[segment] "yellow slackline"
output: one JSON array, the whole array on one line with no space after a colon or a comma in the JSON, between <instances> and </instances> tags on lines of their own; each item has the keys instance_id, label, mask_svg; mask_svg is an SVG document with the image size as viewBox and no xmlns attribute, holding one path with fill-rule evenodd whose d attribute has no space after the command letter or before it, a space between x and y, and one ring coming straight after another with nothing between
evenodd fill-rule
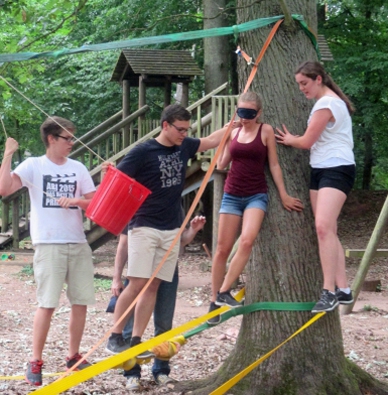
<instances>
[{"instance_id":1,"label":"yellow slackline","mask_svg":"<svg viewBox=\"0 0 388 395\"><path fill-rule=\"evenodd\" d=\"M236 384L256 367L260 364L270 356L281 347L304 330L324 315L327 313L325 312L317 314L300 328L293 334L283 342L253 363L239 373L221 386L214 391L209 394L211 395L222 395Z\"/></svg>"},{"instance_id":2,"label":"yellow slackline","mask_svg":"<svg viewBox=\"0 0 388 395\"><path fill-rule=\"evenodd\" d=\"M73 387L95 376L115 367L120 364L135 357L144 351L151 349L157 345L193 328L222 313L230 309L228 306L223 306L218 309L204 315L156 337L144 342L121 353L110 357L87 368L76 372L39 389L29 393L32 395L56 395ZM242 289L236 296L236 300L241 300L246 290Z\"/></svg>"},{"instance_id":3,"label":"yellow slackline","mask_svg":"<svg viewBox=\"0 0 388 395\"><path fill-rule=\"evenodd\" d=\"M0 381L5 380L12 380L19 381L17 380L22 380L26 377L23 375L20 375L16 376L0 376ZM58 373L49 373L41 375L44 377L53 377L58 376L62 374L61 372L56 372Z\"/></svg>"}]
</instances>

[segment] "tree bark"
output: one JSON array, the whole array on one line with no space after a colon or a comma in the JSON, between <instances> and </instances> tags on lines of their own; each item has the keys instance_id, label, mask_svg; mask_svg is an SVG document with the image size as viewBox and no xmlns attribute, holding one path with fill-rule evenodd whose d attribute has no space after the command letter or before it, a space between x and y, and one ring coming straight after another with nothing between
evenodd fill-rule
<instances>
[{"instance_id":1,"label":"tree bark","mask_svg":"<svg viewBox=\"0 0 388 395\"><path fill-rule=\"evenodd\" d=\"M228 49L229 45L228 40L228 36L217 36L219 37L204 38L204 60L205 82L205 93L208 93L217 88L224 83L228 81L228 62L229 58ZM227 26L227 17L225 13L222 13L226 6L226 0L211 0L213 1L203 0L204 24L204 29L214 28Z\"/></svg>"},{"instance_id":2,"label":"tree bark","mask_svg":"<svg viewBox=\"0 0 388 395\"><path fill-rule=\"evenodd\" d=\"M317 242L308 191L309 179L308 152L288 147L278 146L278 155L288 193L292 196L298 197L306 204L303 213L288 212L283 208L276 188L268 171L267 178L269 189L269 207L260 233L257 239L248 265L246 291L246 305L258 301L285 302L313 302L318 300L322 286L322 272L319 260ZM292 394L305 395L352 395L363 394L363 388L359 382L356 369L351 370L344 353L338 309L321 318L276 352L232 388L231 393L249 395ZM309 38L296 22L288 25L282 23L258 68L258 72L250 89L261 94L263 98L263 122L279 127L284 123L292 133L304 134L312 105L298 89L294 76L294 70L304 60L317 60L317 55ZM191 394L208 394L259 358L280 344L313 316L310 312L279 312L263 311L244 316L235 349L216 374L209 379L189 385L195 389ZM238 0L237 6L242 7L237 14L238 24L254 19L283 14L278 1L263 0L248 8L249 0ZM239 43L242 49L255 59L270 31L270 26L240 34ZM288 0L287 5L291 14L302 14L310 28L316 31L317 21L316 2L305 0ZM242 59L238 59L238 72L242 91L252 68Z\"/></svg>"}]
</instances>

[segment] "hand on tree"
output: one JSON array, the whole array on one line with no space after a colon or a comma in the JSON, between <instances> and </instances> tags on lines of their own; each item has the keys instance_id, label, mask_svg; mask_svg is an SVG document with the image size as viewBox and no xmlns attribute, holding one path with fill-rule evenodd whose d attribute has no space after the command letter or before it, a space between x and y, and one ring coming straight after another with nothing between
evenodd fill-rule
<instances>
[{"instance_id":1,"label":"hand on tree","mask_svg":"<svg viewBox=\"0 0 388 395\"><path fill-rule=\"evenodd\" d=\"M275 134L275 137L278 143L289 146L292 146L294 141L299 137L299 136L291 134L288 130L286 126L283 123L283 132L281 129L277 128L276 129L278 133L279 134Z\"/></svg>"},{"instance_id":2,"label":"hand on tree","mask_svg":"<svg viewBox=\"0 0 388 395\"><path fill-rule=\"evenodd\" d=\"M284 208L288 211L292 211L292 210L300 212L301 211L304 209L304 206L301 200L297 198L292 197L287 194L286 196L282 198L282 203Z\"/></svg>"}]
</instances>

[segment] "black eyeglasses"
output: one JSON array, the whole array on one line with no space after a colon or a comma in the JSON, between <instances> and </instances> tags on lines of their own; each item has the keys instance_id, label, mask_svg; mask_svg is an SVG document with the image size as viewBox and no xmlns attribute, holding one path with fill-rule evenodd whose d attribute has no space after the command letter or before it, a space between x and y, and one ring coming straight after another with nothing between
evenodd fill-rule
<instances>
[{"instance_id":1,"label":"black eyeglasses","mask_svg":"<svg viewBox=\"0 0 388 395\"><path fill-rule=\"evenodd\" d=\"M168 123L172 126L180 133L183 134L191 132L191 128L188 128L178 127L171 123Z\"/></svg>"},{"instance_id":2,"label":"black eyeglasses","mask_svg":"<svg viewBox=\"0 0 388 395\"><path fill-rule=\"evenodd\" d=\"M74 143L76 140L76 138L72 137L65 137L60 135L56 135L56 137L59 137L67 141L67 143Z\"/></svg>"}]
</instances>

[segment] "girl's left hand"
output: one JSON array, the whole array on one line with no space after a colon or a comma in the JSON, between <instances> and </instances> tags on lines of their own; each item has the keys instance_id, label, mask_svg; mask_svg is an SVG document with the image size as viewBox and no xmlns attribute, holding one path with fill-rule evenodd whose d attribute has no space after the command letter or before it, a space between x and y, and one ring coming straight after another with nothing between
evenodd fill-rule
<instances>
[{"instance_id":1,"label":"girl's left hand","mask_svg":"<svg viewBox=\"0 0 388 395\"><path fill-rule=\"evenodd\" d=\"M286 195L282 200L283 207L288 211L291 212L292 210L300 212L304 209L304 206L301 200L297 198L292 197L288 195Z\"/></svg>"}]
</instances>

